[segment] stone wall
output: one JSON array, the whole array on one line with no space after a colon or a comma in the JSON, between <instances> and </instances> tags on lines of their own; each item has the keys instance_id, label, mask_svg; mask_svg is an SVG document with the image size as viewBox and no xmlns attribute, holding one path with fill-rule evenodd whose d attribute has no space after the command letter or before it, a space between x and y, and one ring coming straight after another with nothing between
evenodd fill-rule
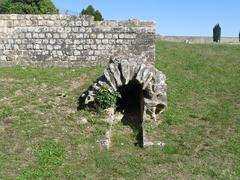
<instances>
[{"instance_id":1,"label":"stone wall","mask_svg":"<svg viewBox=\"0 0 240 180\"><path fill-rule=\"evenodd\" d=\"M196 44L209 44L213 43L213 39L212 37L202 36L157 36L157 38L163 40L167 41L180 42L186 42ZM221 37L221 43L230 44L239 44L239 38L237 37Z\"/></svg>"},{"instance_id":2,"label":"stone wall","mask_svg":"<svg viewBox=\"0 0 240 180\"><path fill-rule=\"evenodd\" d=\"M155 26L154 22L141 21L137 20L121 21L101 21L99 22L93 21L93 17L89 16L50 15L0 15L0 66L24 65L39 66L85 66L101 64L107 64L110 56L121 55L129 55L131 54L146 58L148 62L154 64L155 50Z\"/></svg>"}]
</instances>

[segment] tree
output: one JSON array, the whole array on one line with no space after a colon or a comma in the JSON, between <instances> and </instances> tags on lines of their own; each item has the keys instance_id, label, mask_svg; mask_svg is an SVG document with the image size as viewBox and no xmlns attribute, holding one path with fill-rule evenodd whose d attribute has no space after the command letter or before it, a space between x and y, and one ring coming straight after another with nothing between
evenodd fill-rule
<instances>
[{"instance_id":1,"label":"tree","mask_svg":"<svg viewBox=\"0 0 240 180\"><path fill-rule=\"evenodd\" d=\"M240 31L239 33L239 43L240 41Z\"/></svg>"},{"instance_id":2,"label":"tree","mask_svg":"<svg viewBox=\"0 0 240 180\"><path fill-rule=\"evenodd\" d=\"M94 9L92 5L89 5L85 10L84 8L81 12L81 15L89 15L93 16L95 21L102 21L103 20L102 13L101 15L100 11Z\"/></svg>"},{"instance_id":3,"label":"tree","mask_svg":"<svg viewBox=\"0 0 240 180\"><path fill-rule=\"evenodd\" d=\"M216 42L220 42L221 34L221 28L219 24L216 24L213 29L213 41Z\"/></svg>"},{"instance_id":4,"label":"tree","mask_svg":"<svg viewBox=\"0 0 240 180\"><path fill-rule=\"evenodd\" d=\"M97 21L102 21L103 19L102 15L97 9L95 12L94 20Z\"/></svg>"},{"instance_id":5,"label":"tree","mask_svg":"<svg viewBox=\"0 0 240 180\"><path fill-rule=\"evenodd\" d=\"M0 4L0 14L58 14L58 10L57 9L51 0L3 0Z\"/></svg>"},{"instance_id":6,"label":"tree","mask_svg":"<svg viewBox=\"0 0 240 180\"><path fill-rule=\"evenodd\" d=\"M3 0L1 1L0 2L0 13L3 14L6 12L7 12L11 5L11 2L8 0Z\"/></svg>"}]
</instances>

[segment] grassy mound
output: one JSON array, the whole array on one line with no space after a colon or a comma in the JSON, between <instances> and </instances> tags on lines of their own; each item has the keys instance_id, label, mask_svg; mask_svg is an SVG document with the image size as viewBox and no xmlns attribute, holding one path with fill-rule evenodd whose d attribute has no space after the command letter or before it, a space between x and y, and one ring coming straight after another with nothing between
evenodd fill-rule
<instances>
[{"instance_id":1,"label":"grassy mound","mask_svg":"<svg viewBox=\"0 0 240 180\"><path fill-rule=\"evenodd\" d=\"M101 120L102 115L77 110L77 101L79 96L103 71L104 67L78 68L25 68L17 67L0 69L0 179L35 179L39 178L60 179L110 179L108 177L132 179L162 179L166 178L191 179L238 179L240 175L240 115L239 111L240 105L240 46L212 45L194 45L165 42L158 41L156 48L156 67L166 74L168 86L168 110L161 115L164 121L159 127L159 139L167 144L164 148L150 147L143 149L134 145L136 137L136 131L118 122L113 128L112 146L109 151L100 148L96 141L101 138L107 125ZM82 125L77 122L81 116L87 117L89 123Z\"/></svg>"}]
</instances>

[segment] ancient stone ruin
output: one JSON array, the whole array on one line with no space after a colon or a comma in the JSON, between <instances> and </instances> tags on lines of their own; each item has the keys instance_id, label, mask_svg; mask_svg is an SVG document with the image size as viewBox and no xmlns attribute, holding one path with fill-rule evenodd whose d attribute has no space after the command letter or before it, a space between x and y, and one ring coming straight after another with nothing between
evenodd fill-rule
<instances>
[{"instance_id":1,"label":"ancient stone ruin","mask_svg":"<svg viewBox=\"0 0 240 180\"><path fill-rule=\"evenodd\" d=\"M90 109L94 109L95 95L98 89L102 86L106 86L112 91L117 91L121 93L121 98L118 99L117 104L117 109L119 108L123 114L121 121L131 126L138 127L141 139L140 139L142 146L155 145L164 145L158 139L158 134L150 133L152 132L146 129L153 129L157 126L159 121L156 115L164 111L167 106L167 97L166 90L167 92L166 78L164 74L153 66L145 62L148 62L143 58L132 56L127 58L121 57L112 58L110 61L108 66L105 70L103 75L96 80L96 82L91 85L88 90L83 93L80 99L83 108ZM107 138L107 142L102 143L108 147L109 147L110 135L111 129L106 132ZM112 125L114 120L111 120L111 127ZM111 113L111 118L109 119L114 119Z\"/></svg>"},{"instance_id":2,"label":"ancient stone ruin","mask_svg":"<svg viewBox=\"0 0 240 180\"><path fill-rule=\"evenodd\" d=\"M165 76L153 66L155 58L155 23L150 21L129 20L125 21L94 21L92 16L45 15L32 15L2 14L0 17L0 66L13 66L17 65L24 66L38 66L42 67L55 66L60 66L67 67L78 66L107 65L109 59L111 59L104 73L81 97L82 107L88 109L94 109L95 94L101 86L105 86L112 91L117 91L121 94L122 98L118 98L116 111L122 112L121 122L135 128L139 129L139 135L141 143L144 146L156 144L162 145L162 143L157 141L159 136L153 128L157 128L158 121L157 114L161 113L167 106ZM111 133L111 128L117 118L114 110L109 112L110 129L106 131L106 135L103 144L109 148Z\"/></svg>"}]
</instances>

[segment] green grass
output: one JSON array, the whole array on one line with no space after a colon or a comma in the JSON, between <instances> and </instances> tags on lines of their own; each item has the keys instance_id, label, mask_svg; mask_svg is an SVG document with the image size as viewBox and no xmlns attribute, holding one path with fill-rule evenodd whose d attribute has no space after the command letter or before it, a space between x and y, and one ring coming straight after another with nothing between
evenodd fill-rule
<instances>
[{"instance_id":1,"label":"green grass","mask_svg":"<svg viewBox=\"0 0 240 180\"><path fill-rule=\"evenodd\" d=\"M32 166L28 167L18 178L19 179L34 179L41 178L56 177L59 175L55 174L54 174L57 168L61 165L62 165L64 158L64 149L62 145L58 144L51 140L45 140L47 141L40 142L40 146L36 151L35 155L37 159Z\"/></svg>"},{"instance_id":2,"label":"green grass","mask_svg":"<svg viewBox=\"0 0 240 180\"><path fill-rule=\"evenodd\" d=\"M19 67L5 68L0 68L0 179L111 179L167 179L240 179L240 173L240 77L240 46L214 45L193 45L158 41L156 47L156 67L166 74L168 87L168 110L161 115L163 122L157 129L160 140L167 144L164 148L155 147L141 148L134 145L136 134L130 127L117 123L113 128L112 147L107 152L96 143L103 135L107 124L101 120L104 115L82 111L77 111L78 96L103 72L104 67L80 68L23 68ZM77 120L84 115L91 123L83 125L78 125ZM6 124L2 121L7 117L11 117L12 123Z\"/></svg>"}]
</instances>

